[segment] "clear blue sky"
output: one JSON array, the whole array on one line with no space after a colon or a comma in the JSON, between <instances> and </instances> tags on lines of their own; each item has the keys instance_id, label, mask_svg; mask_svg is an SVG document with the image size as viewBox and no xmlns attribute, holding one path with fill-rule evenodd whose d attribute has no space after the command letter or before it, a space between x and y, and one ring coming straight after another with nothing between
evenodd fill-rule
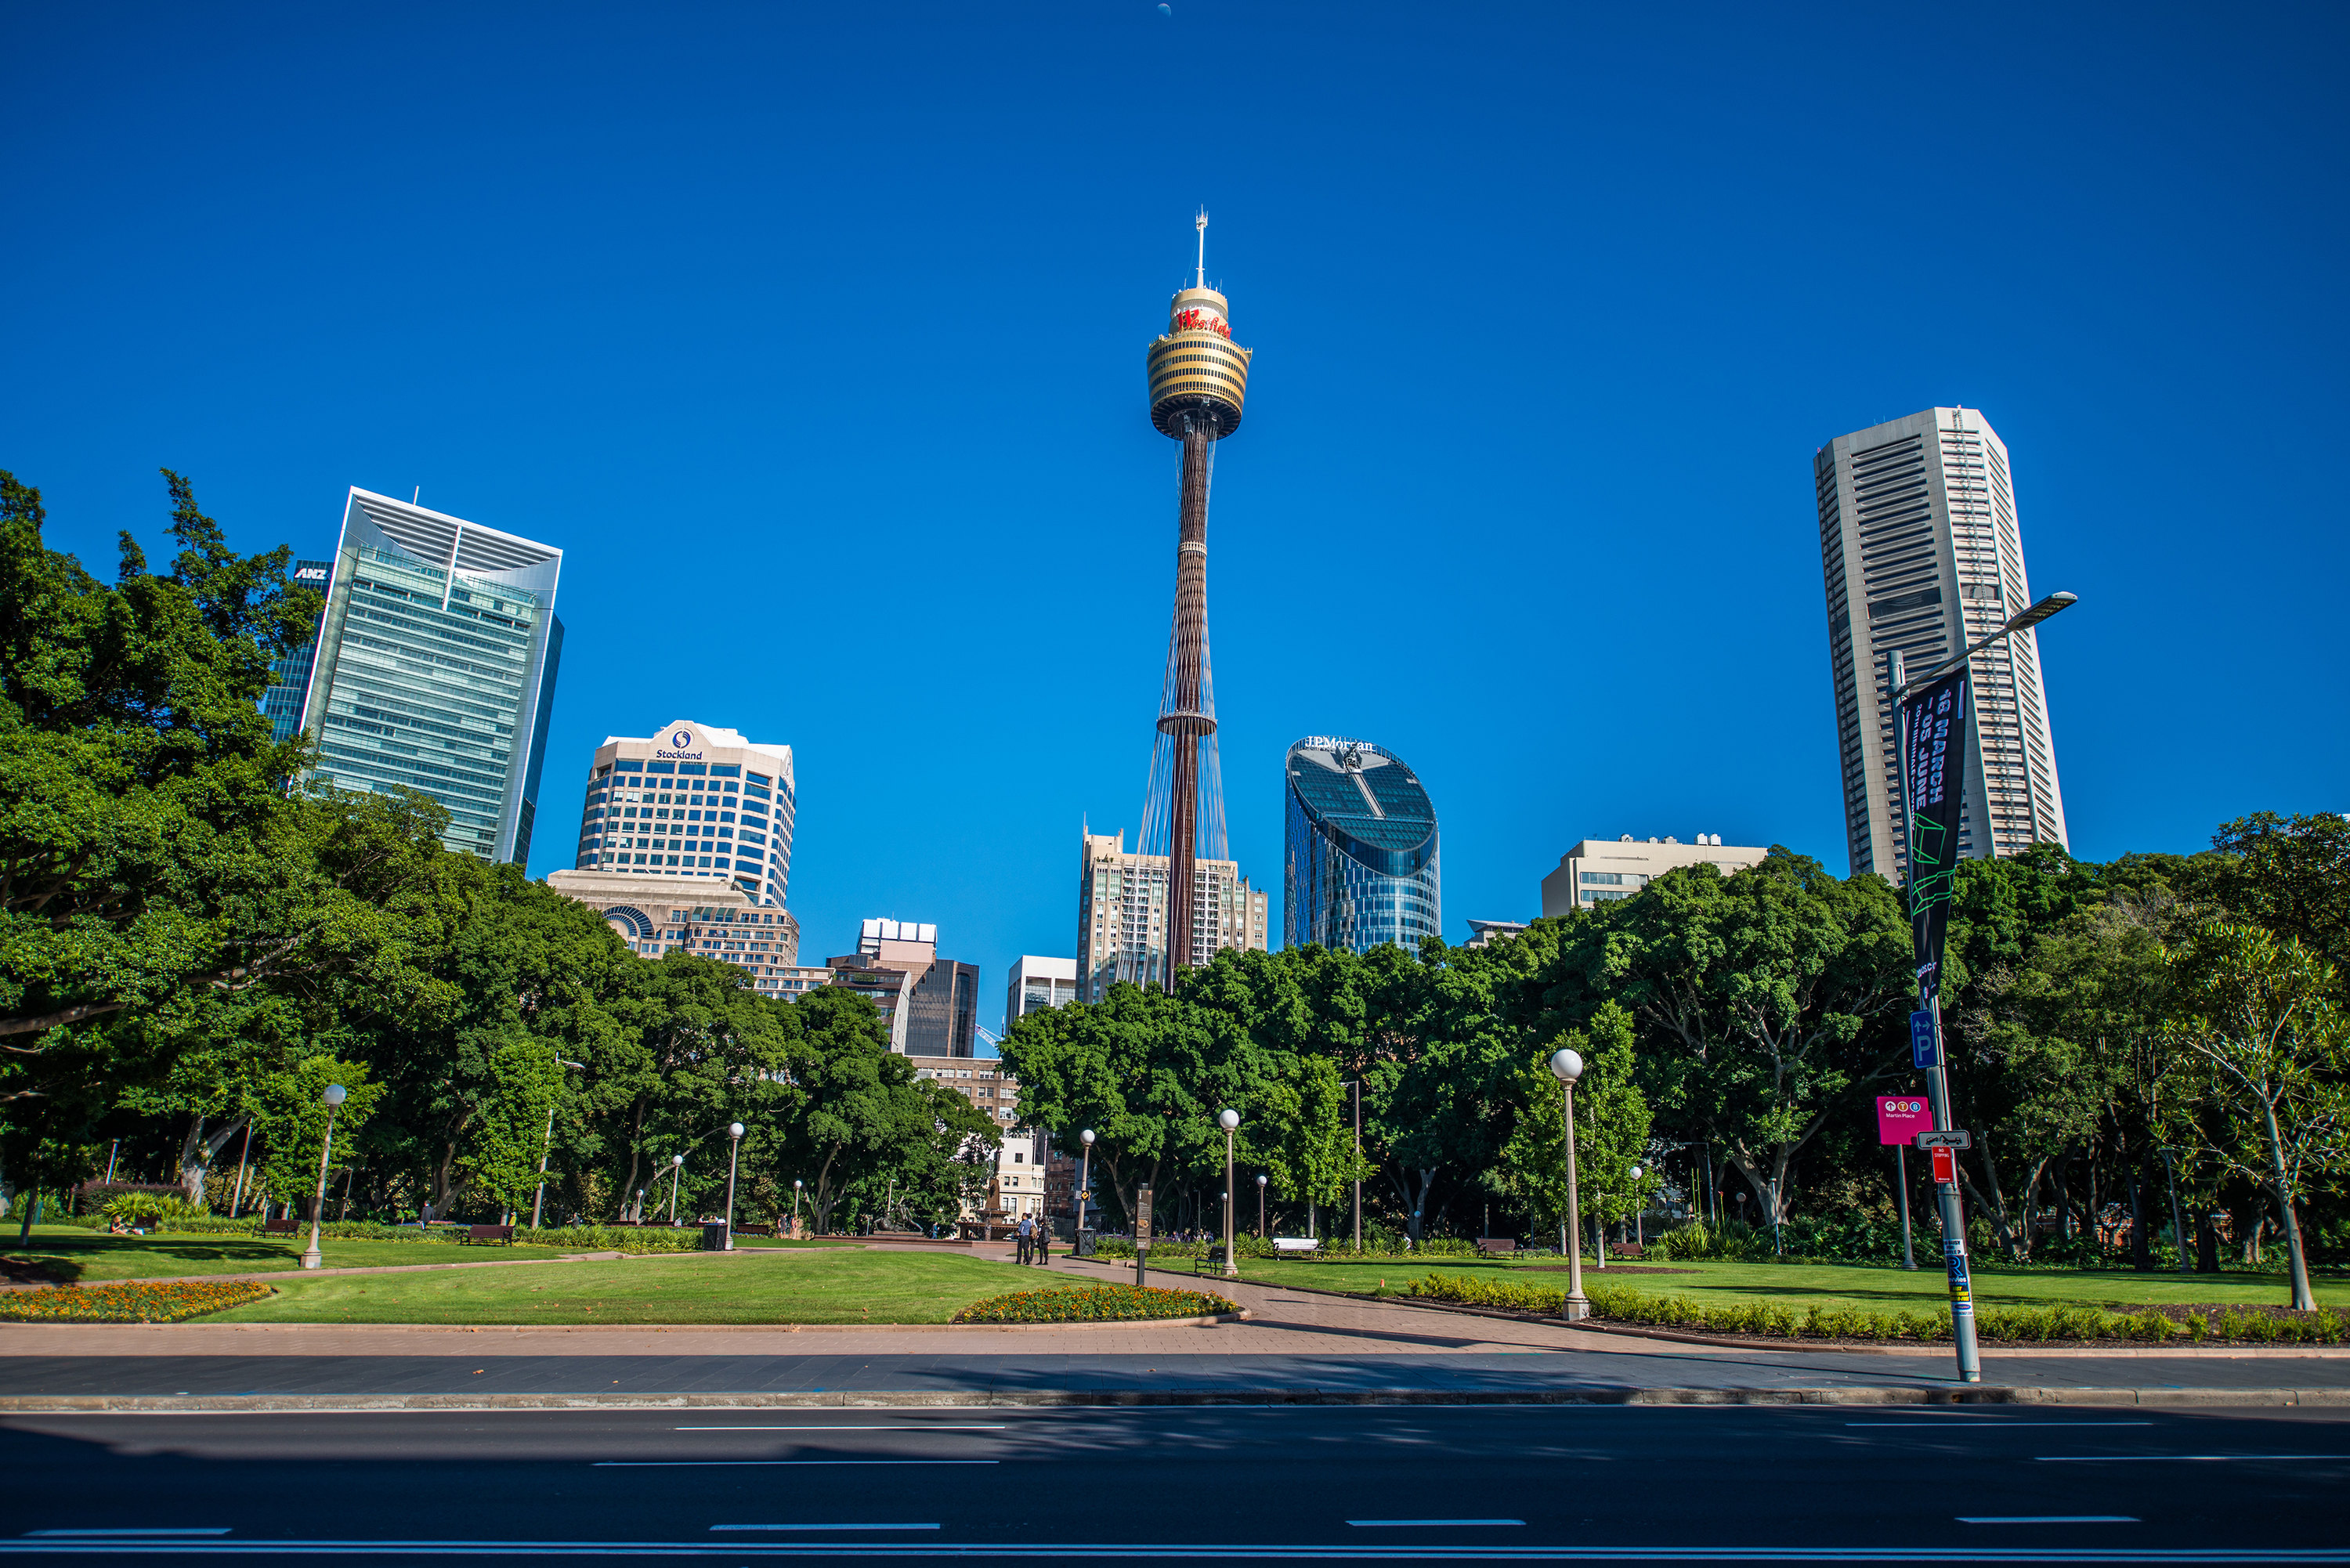
<instances>
[{"instance_id":1,"label":"clear blue sky","mask_svg":"<svg viewBox=\"0 0 2350 1568\"><path fill-rule=\"evenodd\" d=\"M0 151L10 200L0 462L46 491L55 541L110 571L117 528L161 535L160 464L185 471L241 545L325 552L353 483L565 546L567 645L531 870L568 865L580 779L597 742L687 717L796 748L801 808L791 896L811 958L849 949L860 915L933 920L996 997L1012 958L1072 950L1076 833L1138 825L1171 600L1176 450L1146 421L1141 355L1191 263L1194 207L1211 209L1210 265L1256 358L1247 422L1218 459L1209 587L1232 844L1278 912L1283 750L1309 732L1366 736L1413 763L1442 814L1446 925L1534 913L1539 879L1578 836L1716 832L1845 864L1810 458L1833 435L1939 403L1981 407L2012 447L2033 587L2083 596L2042 638L2075 852L2199 848L2217 821L2252 810L2343 807L2345 16L2341 8L1393 7L1100 1L1054 6L11 6Z\"/></svg>"}]
</instances>

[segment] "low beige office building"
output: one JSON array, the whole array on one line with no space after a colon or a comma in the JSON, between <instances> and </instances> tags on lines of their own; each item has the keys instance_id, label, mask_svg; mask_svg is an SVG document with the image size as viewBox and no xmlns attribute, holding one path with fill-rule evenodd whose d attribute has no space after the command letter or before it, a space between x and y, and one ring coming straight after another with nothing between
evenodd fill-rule
<instances>
[{"instance_id":1,"label":"low beige office building","mask_svg":"<svg viewBox=\"0 0 2350 1568\"><path fill-rule=\"evenodd\" d=\"M1683 844L1674 837L1638 840L1627 835L1615 840L1587 839L1572 846L1556 869L1541 882L1541 913L1551 919L1633 895L1653 878L1673 869L1710 862L1727 875L1761 863L1768 855L1767 847L1721 846L1719 835L1700 834L1696 842Z\"/></svg>"},{"instance_id":2,"label":"low beige office building","mask_svg":"<svg viewBox=\"0 0 2350 1568\"><path fill-rule=\"evenodd\" d=\"M799 933L795 917L784 909L763 906L731 882L574 869L551 872L546 884L555 891L596 909L632 950L651 960L676 949L742 966L752 974L754 988L764 994L788 996L800 988L787 981L796 972Z\"/></svg>"}]
</instances>

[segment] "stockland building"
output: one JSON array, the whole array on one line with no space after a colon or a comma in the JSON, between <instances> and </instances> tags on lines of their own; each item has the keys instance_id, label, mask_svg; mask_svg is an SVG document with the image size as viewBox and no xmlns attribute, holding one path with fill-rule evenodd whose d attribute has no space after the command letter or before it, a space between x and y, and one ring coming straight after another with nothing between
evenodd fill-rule
<instances>
[{"instance_id":1,"label":"stockland building","mask_svg":"<svg viewBox=\"0 0 2350 1568\"><path fill-rule=\"evenodd\" d=\"M549 887L597 908L634 950L652 958L676 946L751 969L756 989L781 993L795 991L798 928L785 909L795 807L791 748L751 742L738 732L679 720L648 738L608 737L594 755L582 813L575 869L551 874Z\"/></svg>"}]
</instances>

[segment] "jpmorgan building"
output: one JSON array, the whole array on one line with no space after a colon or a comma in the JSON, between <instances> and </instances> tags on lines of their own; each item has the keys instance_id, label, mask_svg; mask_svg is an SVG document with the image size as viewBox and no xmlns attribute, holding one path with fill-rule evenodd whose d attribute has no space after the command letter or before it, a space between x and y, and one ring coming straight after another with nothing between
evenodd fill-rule
<instances>
[{"instance_id":1,"label":"jpmorgan building","mask_svg":"<svg viewBox=\"0 0 2350 1568\"><path fill-rule=\"evenodd\" d=\"M1395 754L1367 742L1337 737L1307 737L1291 746L1285 767L1284 940L1291 948L1312 944L1362 952L1387 942L1415 952L1422 937L1441 934L1438 823L1431 801L1412 771Z\"/></svg>"},{"instance_id":2,"label":"jpmorgan building","mask_svg":"<svg viewBox=\"0 0 2350 1568\"><path fill-rule=\"evenodd\" d=\"M793 760L790 746L754 743L737 732L681 719L644 738L608 737L595 753L583 808L576 861L577 870L729 882L757 905L780 908L785 901L795 806Z\"/></svg>"}]
</instances>

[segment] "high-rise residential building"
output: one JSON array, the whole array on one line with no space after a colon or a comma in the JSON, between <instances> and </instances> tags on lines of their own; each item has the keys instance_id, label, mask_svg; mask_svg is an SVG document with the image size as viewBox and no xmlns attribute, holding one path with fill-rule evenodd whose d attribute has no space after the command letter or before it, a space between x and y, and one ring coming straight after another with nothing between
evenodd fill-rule
<instances>
[{"instance_id":1,"label":"high-rise residential building","mask_svg":"<svg viewBox=\"0 0 2350 1568\"><path fill-rule=\"evenodd\" d=\"M1723 846L1719 834L1700 833L1687 846L1673 837L1637 840L1627 834L1616 840L1590 839L1575 842L1540 885L1542 916L1553 919L1630 896L1667 871L1700 863L1712 864L1727 876L1767 859L1767 847Z\"/></svg>"},{"instance_id":2,"label":"high-rise residential building","mask_svg":"<svg viewBox=\"0 0 2350 1568\"><path fill-rule=\"evenodd\" d=\"M272 683L260 701L261 711L271 721L274 742L283 743L301 732L303 716L317 654L317 628L314 625L312 639L271 662ZM332 562L304 560L296 562L289 576L294 585L317 592L323 600L331 589ZM324 623L323 601L319 620Z\"/></svg>"},{"instance_id":3,"label":"high-rise residential building","mask_svg":"<svg viewBox=\"0 0 2350 1568\"><path fill-rule=\"evenodd\" d=\"M1422 937L1441 935L1438 822L1431 801L1412 771L1391 753L1366 742L1336 737L1305 737L1291 746L1286 762L1284 859L1284 945L1314 945L1360 951L1391 941L1415 952Z\"/></svg>"},{"instance_id":4,"label":"high-rise residential building","mask_svg":"<svg viewBox=\"0 0 2350 1568\"><path fill-rule=\"evenodd\" d=\"M1078 1001L1099 1002L1114 981L1164 985L1167 980L1171 876L1168 856L1126 852L1123 835L1097 836L1087 833L1082 838L1076 961ZM1205 966L1219 949L1268 950L1268 897L1253 888L1231 859L1195 860L1190 927L1190 966Z\"/></svg>"},{"instance_id":5,"label":"high-rise residential building","mask_svg":"<svg viewBox=\"0 0 2350 1568\"><path fill-rule=\"evenodd\" d=\"M796 805L791 746L752 742L737 732L677 720L646 738L607 737L594 755L580 823L576 864L579 869L732 881L757 903L781 907L785 901Z\"/></svg>"},{"instance_id":6,"label":"high-rise residential building","mask_svg":"<svg viewBox=\"0 0 2350 1568\"><path fill-rule=\"evenodd\" d=\"M677 950L742 967L757 992L787 1000L830 977L827 969L810 972L797 966L799 933L795 916L778 908L764 907L734 883L689 880L678 876L570 869L553 872L546 880L552 890L596 909L632 950L650 960Z\"/></svg>"},{"instance_id":7,"label":"high-rise residential building","mask_svg":"<svg viewBox=\"0 0 2350 1568\"><path fill-rule=\"evenodd\" d=\"M1078 999L1077 961L1071 959L1023 955L1014 964L1007 984L1004 1021L1007 1027L1012 1020L1032 1011L1062 1006Z\"/></svg>"},{"instance_id":8,"label":"high-rise residential building","mask_svg":"<svg viewBox=\"0 0 2350 1568\"><path fill-rule=\"evenodd\" d=\"M937 956L937 926L887 919L864 919L857 952L827 959L833 984L866 996L882 1012L893 1052L911 1056L970 1059L975 1057L980 971L976 966Z\"/></svg>"},{"instance_id":9,"label":"high-rise residential building","mask_svg":"<svg viewBox=\"0 0 2350 1568\"><path fill-rule=\"evenodd\" d=\"M1837 438L1816 452L1814 467L1850 862L1853 872L1875 871L1898 882L1906 877L1907 825L1902 805L1888 663L1897 649L1914 675L1957 653L2032 603L2007 450L1978 410L1939 407ZM1960 856L1981 858L2014 854L2037 842L2068 842L2036 634L2026 628L1972 658L1971 709L1967 717Z\"/></svg>"},{"instance_id":10,"label":"high-rise residential building","mask_svg":"<svg viewBox=\"0 0 2350 1568\"><path fill-rule=\"evenodd\" d=\"M348 495L309 677L300 728L317 739L314 780L351 790L418 789L449 812L443 844L500 862L526 862L561 650L563 629L554 611L563 552L556 547L353 487Z\"/></svg>"}]
</instances>

